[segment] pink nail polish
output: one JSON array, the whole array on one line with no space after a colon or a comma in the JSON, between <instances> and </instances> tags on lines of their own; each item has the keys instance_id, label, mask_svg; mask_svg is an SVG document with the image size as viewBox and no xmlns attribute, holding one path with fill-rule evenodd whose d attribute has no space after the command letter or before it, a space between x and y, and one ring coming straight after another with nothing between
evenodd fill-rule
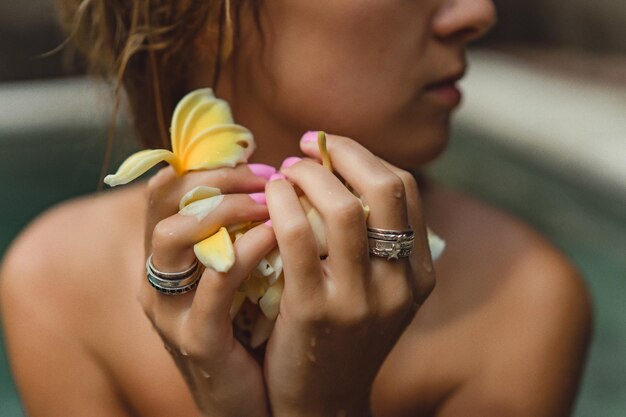
<instances>
[{"instance_id":1,"label":"pink nail polish","mask_svg":"<svg viewBox=\"0 0 626 417\"><path fill-rule=\"evenodd\" d=\"M253 193L249 194L250 198L256 202L258 204L266 205L266 198L265 193L261 192L257 193Z\"/></svg>"},{"instance_id":2,"label":"pink nail polish","mask_svg":"<svg viewBox=\"0 0 626 417\"><path fill-rule=\"evenodd\" d=\"M286 176L281 173L275 173L277 174L273 174L269 179L269 181L272 181L280 179L286 179Z\"/></svg>"},{"instance_id":3,"label":"pink nail polish","mask_svg":"<svg viewBox=\"0 0 626 417\"><path fill-rule=\"evenodd\" d=\"M264 224L265 226L272 227L272 223L271 219L267 221Z\"/></svg>"},{"instance_id":4,"label":"pink nail polish","mask_svg":"<svg viewBox=\"0 0 626 417\"><path fill-rule=\"evenodd\" d=\"M318 131L308 131L302 136L301 141L301 142L306 143L317 142L318 138Z\"/></svg>"},{"instance_id":5,"label":"pink nail polish","mask_svg":"<svg viewBox=\"0 0 626 417\"><path fill-rule=\"evenodd\" d=\"M263 164L249 164L248 167L251 172L256 176L261 178L268 179L278 171L275 168L269 165Z\"/></svg>"},{"instance_id":6,"label":"pink nail polish","mask_svg":"<svg viewBox=\"0 0 626 417\"><path fill-rule=\"evenodd\" d=\"M302 158L293 156L295 157L289 157L284 160L280 168L281 170L284 169L288 168L298 162L302 160Z\"/></svg>"}]
</instances>

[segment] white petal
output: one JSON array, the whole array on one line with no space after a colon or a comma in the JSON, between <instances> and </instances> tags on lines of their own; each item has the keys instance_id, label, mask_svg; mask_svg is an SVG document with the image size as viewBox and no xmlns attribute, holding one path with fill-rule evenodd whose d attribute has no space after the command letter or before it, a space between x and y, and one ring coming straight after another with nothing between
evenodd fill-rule
<instances>
[{"instance_id":1,"label":"white petal","mask_svg":"<svg viewBox=\"0 0 626 417\"><path fill-rule=\"evenodd\" d=\"M187 205L180 210L179 213L184 216L194 216L199 222L203 220L206 216L212 212L222 203L225 195L215 195L215 196L195 201Z\"/></svg>"},{"instance_id":2,"label":"white petal","mask_svg":"<svg viewBox=\"0 0 626 417\"><path fill-rule=\"evenodd\" d=\"M445 249L446 244L444 240L442 239L431 230L427 227L427 232L428 242L431 254L432 260L435 261L441 256Z\"/></svg>"},{"instance_id":3,"label":"white petal","mask_svg":"<svg viewBox=\"0 0 626 417\"><path fill-rule=\"evenodd\" d=\"M263 313L268 319L272 320L276 320L279 313L280 301L284 287L284 278L280 278L275 284L268 288L264 295L259 301L259 305Z\"/></svg>"},{"instance_id":4,"label":"white petal","mask_svg":"<svg viewBox=\"0 0 626 417\"><path fill-rule=\"evenodd\" d=\"M193 202L204 199L216 196L221 194L221 190L219 188L204 186L201 185L194 188L186 193L181 199L179 203L179 210L181 210L186 206Z\"/></svg>"}]
</instances>

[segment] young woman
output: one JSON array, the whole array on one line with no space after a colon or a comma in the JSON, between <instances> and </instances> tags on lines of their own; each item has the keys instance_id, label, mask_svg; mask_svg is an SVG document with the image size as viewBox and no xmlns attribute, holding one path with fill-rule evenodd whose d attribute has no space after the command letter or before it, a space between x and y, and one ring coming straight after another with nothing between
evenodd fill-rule
<instances>
[{"instance_id":1,"label":"young woman","mask_svg":"<svg viewBox=\"0 0 626 417\"><path fill-rule=\"evenodd\" d=\"M420 168L445 150L451 113L461 98L455 84L466 70L465 47L488 31L496 19L491 0L204 1L66 1L62 5L76 26L74 34L99 68L120 76L145 146L163 148L168 139L166 126L175 104L187 91L210 86L231 104L236 122L252 130L258 147L249 164L176 176L171 168L163 168L150 182L68 202L42 215L14 242L2 268L2 304L8 347L15 377L28 414L34 416L365 416L568 416L579 382L590 331L590 305L584 285L564 257L526 225L472 198L416 180ZM283 261L285 281L279 316L263 353L248 352L234 336L229 313L235 291L258 262L278 244ZM164 272L184 271L194 260L192 245L223 225L270 220L253 228L235 243L236 263L226 274L206 269L196 289L176 296L159 293L146 281L146 258L151 254L154 267ZM220 188L225 196L221 204L199 222L178 214L178 200L198 184ZM411 253L393 260L372 252L367 239L374 227L394 233L410 228L416 233ZM320 212L326 225L328 256L320 258L313 233L297 197L302 192ZM366 219L360 201L335 176L322 167L314 133L302 133L316 129L328 131L328 149L336 172L358 193L371 212ZM426 240L426 224L447 241L447 249L433 268ZM280 167L282 175L272 176L272 166Z\"/></svg>"}]
</instances>

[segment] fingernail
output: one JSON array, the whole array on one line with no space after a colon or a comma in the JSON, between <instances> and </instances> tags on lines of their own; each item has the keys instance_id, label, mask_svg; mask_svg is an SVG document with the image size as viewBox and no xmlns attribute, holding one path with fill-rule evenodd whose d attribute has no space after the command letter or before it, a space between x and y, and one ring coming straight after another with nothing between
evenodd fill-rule
<instances>
[{"instance_id":1,"label":"fingernail","mask_svg":"<svg viewBox=\"0 0 626 417\"><path fill-rule=\"evenodd\" d=\"M308 131L302 136L301 141L302 143L306 143L317 142L318 138L318 131Z\"/></svg>"},{"instance_id":2,"label":"fingernail","mask_svg":"<svg viewBox=\"0 0 626 417\"><path fill-rule=\"evenodd\" d=\"M266 205L266 198L265 193L261 192L257 193L253 193L249 194L250 198L252 198L255 202L259 204Z\"/></svg>"},{"instance_id":3,"label":"fingernail","mask_svg":"<svg viewBox=\"0 0 626 417\"><path fill-rule=\"evenodd\" d=\"M281 173L275 173L277 174L273 174L269 179L269 181L272 181L282 179L286 179L286 176Z\"/></svg>"},{"instance_id":4,"label":"fingernail","mask_svg":"<svg viewBox=\"0 0 626 417\"><path fill-rule=\"evenodd\" d=\"M265 226L272 227L272 223L271 219L267 221L264 224Z\"/></svg>"},{"instance_id":5,"label":"fingernail","mask_svg":"<svg viewBox=\"0 0 626 417\"><path fill-rule=\"evenodd\" d=\"M294 157L289 157L285 159L282 163L280 168L281 170L284 169L288 168L298 162L302 160L302 158L293 156Z\"/></svg>"},{"instance_id":6,"label":"fingernail","mask_svg":"<svg viewBox=\"0 0 626 417\"><path fill-rule=\"evenodd\" d=\"M248 167L251 172L256 176L261 178L268 179L278 171L275 168L269 165L263 164L249 164Z\"/></svg>"}]
</instances>

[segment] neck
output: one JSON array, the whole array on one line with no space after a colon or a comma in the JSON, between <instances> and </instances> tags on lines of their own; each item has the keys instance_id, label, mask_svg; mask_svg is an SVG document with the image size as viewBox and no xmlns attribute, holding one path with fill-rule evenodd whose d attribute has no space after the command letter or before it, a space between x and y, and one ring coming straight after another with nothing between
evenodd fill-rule
<instances>
[{"instance_id":1,"label":"neck","mask_svg":"<svg viewBox=\"0 0 626 417\"><path fill-rule=\"evenodd\" d=\"M235 85L229 75L232 71L224 71L216 90L216 95L226 100L230 103L235 122L247 128L253 133L257 147L249 162L268 164L278 168L284 159L291 156L297 156L302 154L299 148L299 139L304 132L282 120L278 120L270 111L268 106L259 105L251 98L253 94L242 85Z\"/></svg>"}]
</instances>

